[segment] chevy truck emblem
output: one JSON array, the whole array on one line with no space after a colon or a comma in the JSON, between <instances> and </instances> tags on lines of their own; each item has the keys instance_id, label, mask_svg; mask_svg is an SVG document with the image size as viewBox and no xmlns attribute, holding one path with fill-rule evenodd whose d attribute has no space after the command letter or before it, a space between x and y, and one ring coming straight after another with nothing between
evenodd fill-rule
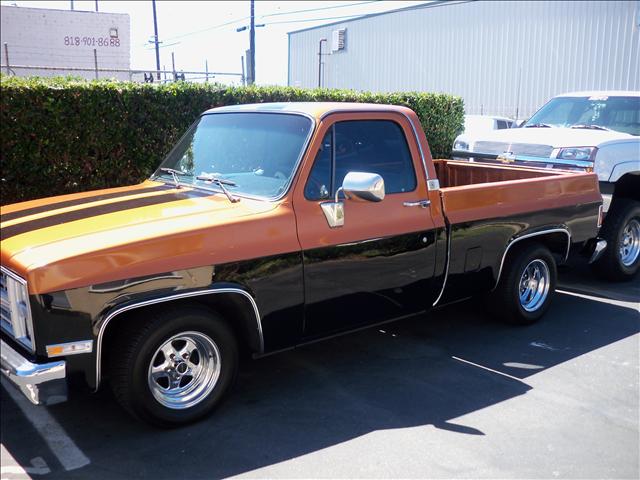
<instances>
[{"instance_id":1,"label":"chevy truck emblem","mask_svg":"<svg viewBox=\"0 0 640 480\"><path fill-rule=\"evenodd\" d=\"M497 160L501 161L503 163L511 163L515 162L516 158L515 154L513 152L507 151L505 152L504 152L500 155L498 155Z\"/></svg>"}]
</instances>

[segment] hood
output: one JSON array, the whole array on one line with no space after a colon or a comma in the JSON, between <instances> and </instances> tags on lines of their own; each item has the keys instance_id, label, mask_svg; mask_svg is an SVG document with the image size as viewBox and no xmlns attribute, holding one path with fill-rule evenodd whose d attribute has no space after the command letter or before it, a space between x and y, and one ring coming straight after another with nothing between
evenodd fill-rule
<instances>
[{"instance_id":1,"label":"hood","mask_svg":"<svg viewBox=\"0 0 640 480\"><path fill-rule=\"evenodd\" d=\"M287 229L282 222L288 223L288 208L282 208L284 202L277 203L243 198L240 202L232 203L222 194L148 181L140 185L55 197L9 205L1 209L2 265L27 279L30 293L42 293L120 279L233 260L242 249L242 255L250 255L264 243L269 235L276 236Z\"/></svg>"},{"instance_id":2,"label":"hood","mask_svg":"<svg viewBox=\"0 0 640 480\"><path fill-rule=\"evenodd\" d=\"M554 148L571 147L594 146L598 147L608 142L633 141L638 141L638 138L626 133L596 130L584 129L560 128L553 127L549 128L519 128L498 130L487 132L473 138L469 138L469 142L490 142L536 144L549 146Z\"/></svg>"}]
</instances>

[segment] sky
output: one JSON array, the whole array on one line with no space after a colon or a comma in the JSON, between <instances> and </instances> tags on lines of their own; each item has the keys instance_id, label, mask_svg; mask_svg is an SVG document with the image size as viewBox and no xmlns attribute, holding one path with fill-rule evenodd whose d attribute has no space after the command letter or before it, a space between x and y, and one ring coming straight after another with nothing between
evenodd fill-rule
<instances>
[{"instance_id":1,"label":"sky","mask_svg":"<svg viewBox=\"0 0 640 480\"><path fill-rule=\"evenodd\" d=\"M174 52L177 70L204 71L206 60L210 71L241 73L241 58L249 47L249 37L248 30L236 33L236 29L249 24L250 4L249 0L223 1L184 1L156 0L159 37L164 46L160 49L161 65L171 70L171 53ZM266 25L256 29L256 83L263 85L287 85L287 32L345 19L349 17L381 12L424 3L427 1L377 1L348 0L344 1L255 1L255 23ZM155 54L153 45L148 42L153 35L152 0L126 1L98 0L98 9L104 12L129 13L131 22L131 68L155 70ZM34 1L2 0L0 4L40 8L70 9L71 0ZM74 0L74 10L95 10L95 0ZM221 77L217 80L227 83L235 77Z\"/></svg>"}]
</instances>

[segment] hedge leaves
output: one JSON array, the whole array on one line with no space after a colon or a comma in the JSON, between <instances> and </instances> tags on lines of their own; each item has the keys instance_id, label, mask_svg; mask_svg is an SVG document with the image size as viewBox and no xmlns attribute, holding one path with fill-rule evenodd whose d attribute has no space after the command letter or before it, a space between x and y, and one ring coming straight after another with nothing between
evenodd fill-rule
<instances>
[{"instance_id":1,"label":"hedge leaves","mask_svg":"<svg viewBox=\"0 0 640 480\"><path fill-rule=\"evenodd\" d=\"M449 156L453 140L462 127L464 112L462 99L443 94L409 92L386 94L362 93L356 91L283 87L231 87L214 84L174 83L163 85L108 81L86 81L74 79L19 78L2 76L0 80L0 109L2 184L2 204L61 194L137 183L149 176L177 140L198 115L209 108L233 104L264 102L313 101L339 101L401 104L412 108L419 116L434 157Z\"/></svg>"}]
</instances>

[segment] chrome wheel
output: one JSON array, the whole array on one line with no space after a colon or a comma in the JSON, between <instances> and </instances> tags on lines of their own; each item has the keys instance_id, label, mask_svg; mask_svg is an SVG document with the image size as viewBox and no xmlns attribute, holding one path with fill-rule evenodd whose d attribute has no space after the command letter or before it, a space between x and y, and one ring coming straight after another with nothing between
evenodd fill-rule
<instances>
[{"instance_id":1,"label":"chrome wheel","mask_svg":"<svg viewBox=\"0 0 640 480\"><path fill-rule=\"evenodd\" d=\"M539 259L534 259L526 267L520 279L519 286L519 296L520 304L525 311L531 312L538 310L544 303L548 295L550 284L550 274L548 265L543 261Z\"/></svg>"},{"instance_id":2,"label":"chrome wheel","mask_svg":"<svg viewBox=\"0 0 640 480\"><path fill-rule=\"evenodd\" d=\"M620 261L626 267L633 265L637 260L640 253L640 222L636 219L631 219L624 229L620 241L619 249Z\"/></svg>"},{"instance_id":3,"label":"chrome wheel","mask_svg":"<svg viewBox=\"0 0 640 480\"><path fill-rule=\"evenodd\" d=\"M219 349L210 337L198 332L188 331L173 336L157 349L153 356L148 369L148 385L155 399L164 406L173 409L185 409L193 406L204 400L209 395L216 385L220 375L221 367L221 358Z\"/></svg>"}]
</instances>

